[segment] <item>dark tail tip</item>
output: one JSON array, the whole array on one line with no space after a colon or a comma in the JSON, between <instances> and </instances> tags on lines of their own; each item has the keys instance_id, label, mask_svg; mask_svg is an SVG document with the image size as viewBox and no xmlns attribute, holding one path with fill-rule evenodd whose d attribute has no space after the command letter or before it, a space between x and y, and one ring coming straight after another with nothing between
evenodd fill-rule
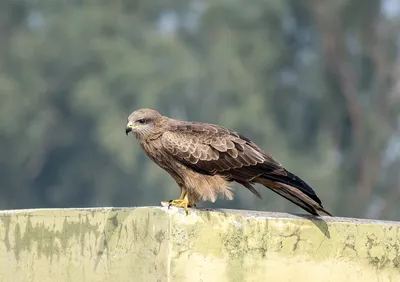
<instances>
[{"instance_id":1,"label":"dark tail tip","mask_svg":"<svg viewBox=\"0 0 400 282\"><path fill-rule=\"evenodd\" d=\"M325 210L321 205L319 211L320 211L331 217L333 217L333 215L329 212Z\"/></svg>"}]
</instances>

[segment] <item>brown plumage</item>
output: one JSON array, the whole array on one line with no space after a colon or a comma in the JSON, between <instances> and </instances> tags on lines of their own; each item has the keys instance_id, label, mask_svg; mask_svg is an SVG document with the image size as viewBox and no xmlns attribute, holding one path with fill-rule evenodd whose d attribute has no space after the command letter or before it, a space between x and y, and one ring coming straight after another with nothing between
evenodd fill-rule
<instances>
[{"instance_id":1,"label":"brown plumage","mask_svg":"<svg viewBox=\"0 0 400 282\"><path fill-rule=\"evenodd\" d=\"M273 159L271 155L258 147L254 142L232 130L217 125L198 122L189 122L169 118L154 110L148 109L140 109L129 115L125 133L133 132L149 158L170 174L181 188L181 197L177 200L171 201L172 205L184 207L193 206L201 200L214 202L220 194L229 199L234 198L230 186L232 182L240 183L258 197L262 197L252 185L259 183L277 193L312 214L317 216L319 211L331 216L323 207L320 200L311 187L298 177L285 169L282 165Z\"/></svg>"}]
</instances>

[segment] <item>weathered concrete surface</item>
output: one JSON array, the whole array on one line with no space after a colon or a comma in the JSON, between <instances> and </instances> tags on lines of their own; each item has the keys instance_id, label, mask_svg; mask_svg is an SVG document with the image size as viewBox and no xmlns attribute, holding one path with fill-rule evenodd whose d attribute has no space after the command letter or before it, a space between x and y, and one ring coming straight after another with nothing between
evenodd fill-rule
<instances>
[{"instance_id":1,"label":"weathered concrete surface","mask_svg":"<svg viewBox=\"0 0 400 282\"><path fill-rule=\"evenodd\" d=\"M146 207L142 208L118 209L105 208L99 209L29 210L0 212L0 282L38 281L43 282L52 281L114 281L205 281L209 282L240 281L319 281L400 281L400 224L396 222L386 222L344 219L340 218L324 218L325 221L285 214L235 211L229 210L217 211L191 210L188 216L181 210L175 208Z\"/></svg>"}]
</instances>

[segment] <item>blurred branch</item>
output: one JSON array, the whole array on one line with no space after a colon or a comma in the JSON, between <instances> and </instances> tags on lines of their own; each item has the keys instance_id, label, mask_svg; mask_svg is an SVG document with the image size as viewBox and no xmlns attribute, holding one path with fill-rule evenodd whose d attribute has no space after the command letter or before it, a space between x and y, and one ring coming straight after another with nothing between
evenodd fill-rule
<instances>
[{"instance_id":1,"label":"blurred branch","mask_svg":"<svg viewBox=\"0 0 400 282\"><path fill-rule=\"evenodd\" d=\"M383 41L380 37L380 35L385 34L388 30L384 30L384 26L380 24L380 20L376 18L372 25L372 35L371 54L371 58L375 66L376 76L376 82L377 86L376 90L379 94L378 108L382 116L387 117L389 110L388 88L386 87L386 83L390 78L390 74L389 70L391 69L388 62L388 58L385 46L383 46Z\"/></svg>"},{"instance_id":2,"label":"blurred branch","mask_svg":"<svg viewBox=\"0 0 400 282\"><path fill-rule=\"evenodd\" d=\"M364 119L361 106L358 99L358 92L357 87L358 83L356 74L346 53L344 42L343 34L337 24L337 20L333 21L329 20L329 15L333 12L328 10L330 7L329 2L318 0L310 0L311 4L310 6L315 16L317 23L321 30L321 34L323 50L328 69L333 73L337 75L345 101L347 111L353 128L353 134L356 139L363 136L365 131Z\"/></svg>"},{"instance_id":3,"label":"blurred branch","mask_svg":"<svg viewBox=\"0 0 400 282\"><path fill-rule=\"evenodd\" d=\"M340 17L340 9L333 10L330 1L310 0L310 7L314 14L319 27L321 31L322 45L327 67L337 78L339 83L352 128L352 148L356 153L359 174L357 182L357 191L358 195L365 199L370 196L374 184L381 167L381 155L383 147L376 150L373 146L374 141L370 140L366 134L367 128L367 118L359 99L358 76L352 64L345 45L345 36L346 28L341 26ZM388 58L383 46L379 37L382 31L382 27L379 23L379 15L378 12L373 20L372 37L373 42L370 54L371 58L376 68L376 78L375 82L376 88L372 90L378 94L377 113L388 121L388 109L389 105L388 100L386 83L388 82ZM366 34L371 31L365 30Z\"/></svg>"}]
</instances>

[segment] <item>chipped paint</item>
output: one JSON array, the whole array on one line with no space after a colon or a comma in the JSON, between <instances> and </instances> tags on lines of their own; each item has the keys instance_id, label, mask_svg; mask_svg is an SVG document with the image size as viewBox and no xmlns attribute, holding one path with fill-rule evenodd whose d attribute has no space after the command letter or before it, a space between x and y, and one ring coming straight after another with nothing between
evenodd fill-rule
<instances>
[{"instance_id":1,"label":"chipped paint","mask_svg":"<svg viewBox=\"0 0 400 282\"><path fill-rule=\"evenodd\" d=\"M400 224L396 222L373 221L337 218L318 219L284 214L226 210L213 211L191 210L188 216L182 210L175 208L144 207L146 208L119 209L109 208L85 209L25 210L0 212L0 265L0 281L192 281L351 281L400 281Z\"/></svg>"}]
</instances>

